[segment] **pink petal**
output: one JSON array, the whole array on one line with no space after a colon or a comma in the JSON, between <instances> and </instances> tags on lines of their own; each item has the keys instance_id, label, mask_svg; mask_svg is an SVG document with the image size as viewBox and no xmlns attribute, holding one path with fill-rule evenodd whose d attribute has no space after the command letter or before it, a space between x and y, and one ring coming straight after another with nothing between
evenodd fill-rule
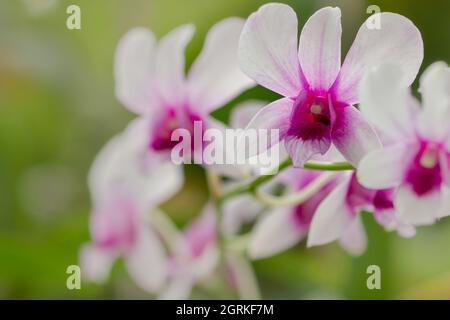
<instances>
[{"instance_id":1,"label":"pink petal","mask_svg":"<svg viewBox=\"0 0 450 320\"><path fill-rule=\"evenodd\" d=\"M336 109L336 120L333 127L332 134L332 141L336 147L349 162L356 166L362 158L371 151L375 150L381 147L381 144L377 135L372 127L362 116L358 109L352 106L348 106L346 107Z\"/></svg>"},{"instance_id":2,"label":"pink petal","mask_svg":"<svg viewBox=\"0 0 450 320\"><path fill-rule=\"evenodd\" d=\"M358 216L347 229L339 241L342 247L349 253L353 255L358 256L362 254L366 250L367 246L367 236L361 220Z\"/></svg>"},{"instance_id":3,"label":"pink petal","mask_svg":"<svg viewBox=\"0 0 450 320\"><path fill-rule=\"evenodd\" d=\"M302 30L300 37L299 54L299 59L303 73L311 88L320 92L326 92L331 86L338 75L341 63L341 35L342 31L341 24L341 13L339 8L326 7L319 10L309 18Z\"/></svg>"},{"instance_id":4,"label":"pink petal","mask_svg":"<svg viewBox=\"0 0 450 320\"><path fill-rule=\"evenodd\" d=\"M86 280L99 283L104 283L107 279L109 275L111 267L113 263L116 256L115 252L111 251L104 250L92 244L87 244L82 246L80 253L79 262L82 273L83 278Z\"/></svg>"},{"instance_id":5,"label":"pink petal","mask_svg":"<svg viewBox=\"0 0 450 320\"><path fill-rule=\"evenodd\" d=\"M386 136L395 141L404 141L415 137L415 118L419 111L416 106L410 103L411 97L408 86L402 85L403 71L397 66L384 64L379 67L367 72L361 82L360 89L360 97L361 101L359 107L364 117L372 123Z\"/></svg>"},{"instance_id":6,"label":"pink petal","mask_svg":"<svg viewBox=\"0 0 450 320\"><path fill-rule=\"evenodd\" d=\"M257 222L252 231L248 250L251 258L256 259L268 257L288 249L297 243L306 234L306 229L300 227L295 222L293 211L289 208L276 208L264 216Z\"/></svg>"},{"instance_id":7,"label":"pink petal","mask_svg":"<svg viewBox=\"0 0 450 320\"><path fill-rule=\"evenodd\" d=\"M315 155L324 155L330 148L331 144L331 140L329 136L325 136L320 139L313 139L305 140L295 135L287 135L285 141L285 146L288 153L292 159L294 167L298 168L302 168L305 162L311 159Z\"/></svg>"},{"instance_id":8,"label":"pink petal","mask_svg":"<svg viewBox=\"0 0 450 320\"><path fill-rule=\"evenodd\" d=\"M138 233L138 238L135 245L130 252L127 253L125 262L129 273L139 287L149 292L156 292L161 289L165 282L167 277L168 261L165 254L163 245L157 235L149 228L142 224Z\"/></svg>"},{"instance_id":9,"label":"pink petal","mask_svg":"<svg viewBox=\"0 0 450 320\"><path fill-rule=\"evenodd\" d=\"M200 110L203 112L209 112L222 106L243 91L255 85L253 81L244 74L239 67L237 54L239 38L244 24L244 20L239 18L228 18L214 25L209 32L206 38L203 50L194 63L190 70L188 78L189 91L188 93L191 106L195 110Z\"/></svg>"},{"instance_id":10,"label":"pink petal","mask_svg":"<svg viewBox=\"0 0 450 320\"><path fill-rule=\"evenodd\" d=\"M371 152L360 161L357 172L358 181L367 188L376 189L386 189L399 186L403 182L408 166L408 165L415 155L416 148L408 144L398 144L386 147Z\"/></svg>"},{"instance_id":11,"label":"pink petal","mask_svg":"<svg viewBox=\"0 0 450 320\"><path fill-rule=\"evenodd\" d=\"M288 98L283 98L268 105L261 109L253 118L248 125L245 131L249 133L248 137L246 137L245 150L241 150L246 156L248 158L264 152L284 138L290 125L290 118L294 102L294 101ZM260 141L264 139L258 139L261 128L268 131L263 135L267 137L266 141ZM244 141L241 138L241 145Z\"/></svg>"},{"instance_id":12,"label":"pink petal","mask_svg":"<svg viewBox=\"0 0 450 320\"><path fill-rule=\"evenodd\" d=\"M115 72L116 94L121 103L132 111L141 114L151 112L151 107L155 105L155 98L152 86L152 76L154 71L155 39L154 35L150 30L143 28L136 28L131 30L123 36L118 45L116 50L114 72Z\"/></svg>"},{"instance_id":13,"label":"pink petal","mask_svg":"<svg viewBox=\"0 0 450 320\"><path fill-rule=\"evenodd\" d=\"M261 6L258 11L250 15L244 27L240 38L238 55L241 68L247 75L261 85L282 95L288 97L293 97L297 96L302 88L300 77L300 68L297 53L297 33L298 29L296 13L288 5L271 3Z\"/></svg>"},{"instance_id":14,"label":"pink petal","mask_svg":"<svg viewBox=\"0 0 450 320\"><path fill-rule=\"evenodd\" d=\"M231 128L245 128L251 120L267 103L263 101L257 100L248 100L235 106L231 112L230 119L229 123Z\"/></svg>"},{"instance_id":15,"label":"pink petal","mask_svg":"<svg viewBox=\"0 0 450 320\"><path fill-rule=\"evenodd\" d=\"M358 88L360 80L366 71L382 63L397 65L403 70L404 74L402 85L407 86L413 82L419 70L423 57L423 42L419 31L410 20L400 15L387 12L379 13L381 24L381 29L369 29L367 22L361 26L355 39L346 57L333 88L335 99L348 104L355 104L359 102L358 95ZM372 16L367 19L373 19Z\"/></svg>"},{"instance_id":16,"label":"pink petal","mask_svg":"<svg viewBox=\"0 0 450 320\"><path fill-rule=\"evenodd\" d=\"M155 77L159 93L163 101L167 104L173 107L180 106L185 102L185 78L184 74L185 62L185 48L193 36L195 30L194 26L189 24L181 26L172 31L160 40L156 54L156 66Z\"/></svg>"},{"instance_id":17,"label":"pink petal","mask_svg":"<svg viewBox=\"0 0 450 320\"><path fill-rule=\"evenodd\" d=\"M309 231L307 245L308 247L326 244L332 242L341 238L352 224L355 218L354 214L346 203L346 198L351 176L348 176L324 199L317 209L310 226Z\"/></svg>"},{"instance_id":18,"label":"pink petal","mask_svg":"<svg viewBox=\"0 0 450 320\"><path fill-rule=\"evenodd\" d=\"M442 141L450 135L450 128L449 124L450 114L450 69L444 62L437 62L428 67L422 75L420 79L420 89L422 96L423 111L419 119L419 131L422 136L435 141Z\"/></svg>"}]
</instances>

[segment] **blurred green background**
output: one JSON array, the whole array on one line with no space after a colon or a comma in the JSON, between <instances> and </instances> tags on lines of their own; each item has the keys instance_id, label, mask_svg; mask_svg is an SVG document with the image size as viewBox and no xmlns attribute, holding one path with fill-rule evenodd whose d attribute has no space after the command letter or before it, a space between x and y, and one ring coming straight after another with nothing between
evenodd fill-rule
<instances>
[{"instance_id":1,"label":"blurred green background","mask_svg":"<svg viewBox=\"0 0 450 320\"><path fill-rule=\"evenodd\" d=\"M228 16L246 17L266 1L252 0L132 0L61 1L55 0L0 0L0 298L147 298L151 296L136 288L119 261L114 268L110 282L104 286L82 283L82 290L69 291L66 287L66 266L77 263L79 245L89 240L88 221L90 206L86 183L87 172L96 154L107 140L124 128L133 115L125 110L115 98L112 66L116 43L125 32L135 26L147 26L160 37L181 23L193 22L198 30L187 50L188 67L200 50L207 30L216 22ZM337 244L306 250L304 243L280 255L254 263L264 298L378 298L450 298L450 218L432 227L419 229L417 236L408 240L384 231L368 216L364 219L369 235L369 248L363 256L356 258L349 257ZM366 9L369 4L377 4L382 10L400 13L411 19L422 32L425 45L425 60L421 70L435 60L450 61L450 2L445 0L435 1L349 1L298 1L287 1L298 13L301 26L315 10L326 5L338 5L343 11L343 56L351 44L358 28L367 16ZM207 198L203 171L197 167L186 167L187 182L183 190L163 207L180 224L198 212ZM213 115L226 122L231 108L240 101L250 98L272 100L276 97L263 88L255 88L245 93ZM382 289L371 291L366 288L366 267L372 264L380 265L382 273ZM66 29L66 7L74 3L81 7L82 30ZM195 290L195 298L219 298L228 297L225 293Z\"/></svg>"}]
</instances>

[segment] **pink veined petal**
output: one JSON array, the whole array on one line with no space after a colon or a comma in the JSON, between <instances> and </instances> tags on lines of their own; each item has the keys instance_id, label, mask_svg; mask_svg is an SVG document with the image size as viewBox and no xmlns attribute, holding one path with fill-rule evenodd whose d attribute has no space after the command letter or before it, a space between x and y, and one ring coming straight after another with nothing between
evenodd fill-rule
<instances>
[{"instance_id":1,"label":"pink veined petal","mask_svg":"<svg viewBox=\"0 0 450 320\"><path fill-rule=\"evenodd\" d=\"M321 139L315 139L305 140L295 135L287 135L285 139L285 147L292 160L294 167L298 168L302 168L304 165L304 163L316 155L324 155L330 149L331 145L331 140L329 136L322 137Z\"/></svg>"},{"instance_id":2,"label":"pink veined petal","mask_svg":"<svg viewBox=\"0 0 450 320\"><path fill-rule=\"evenodd\" d=\"M223 20L212 27L206 38L203 50L194 63L189 72L188 79L188 92L190 104L194 110L198 110L205 113L210 112L222 106L243 91L255 85L255 83L243 73L239 67L237 53L240 34L244 24L244 19L234 17Z\"/></svg>"},{"instance_id":3,"label":"pink veined petal","mask_svg":"<svg viewBox=\"0 0 450 320\"><path fill-rule=\"evenodd\" d=\"M261 6L258 11L250 15L243 29L240 39L238 52L239 62L242 70L251 78L261 85L282 95L288 97L296 97L302 89L300 74L301 73L297 54L297 37L298 25L296 13L288 5L271 3Z\"/></svg>"},{"instance_id":4,"label":"pink veined petal","mask_svg":"<svg viewBox=\"0 0 450 320\"><path fill-rule=\"evenodd\" d=\"M144 290L154 293L160 290L164 284L167 278L168 262L167 258L165 254L163 245L158 237L151 229L144 225L141 225L136 242L133 248L127 253L125 261L128 272L138 286Z\"/></svg>"},{"instance_id":5,"label":"pink veined petal","mask_svg":"<svg viewBox=\"0 0 450 320\"><path fill-rule=\"evenodd\" d=\"M407 224L416 225L428 225L433 224L440 215L441 203L440 191L434 191L425 195L418 196L408 185L402 185L397 190L394 200L394 205L399 219Z\"/></svg>"},{"instance_id":6,"label":"pink veined petal","mask_svg":"<svg viewBox=\"0 0 450 320\"><path fill-rule=\"evenodd\" d=\"M359 108L364 117L372 123L385 135L395 141L411 139L415 137L415 123L414 119L417 115L418 111L413 104L410 103L411 96L408 87L402 85L403 72L400 67L392 65L384 64L378 67L368 71L361 81L360 90L360 100Z\"/></svg>"},{"instance_id":7,"label":"pink veined petal","mask_svg":"<svg viewBox=\"0 0 450 320\"><path fill-rule=\"evenodd\" d=\"M155 98L152 86L152 78L154 70L155 38L153 34L150 30L143 28L135 28L126 33L122 38L119 43L116 50L114 71L115 75L115 85L116 95L123 105L132 111L141 114L151 112L154 105Z\"/></svg>"},{"instance_id":8,"label":"pink veined petal","mask_svg":"<svg viewBox=\"0 0 450 320\"><path fill-rule=\"evenodd\" d=\"M450 133L449 118L450 120L450 68L443 62L436 62L428 67L422 75L420 79L420 90L422 94L422 99L423 111L420 115L418 126L419 126L419 131L422 136L435 141L443 141Z\"/></svg>"},{"instance_id":9,"label":"pink veined petal","mask_svg":"<svg viewBox=\"0 0 450 320\"><path fill-rule=\"evenodd\" d=\"M367 246L367 236L363 225L359 215L351 224L339 240L341 246L349 253L353 255L358 256L362 254L366 250Z\"/></svg>"},{"instance_id":10,"label":"pink veined petal","mask_svg":"<svg viewBox=\"0 0 450 320\"><path fill-rule=\"evenodd\" d=\"M359 103L358 94L358 89L359 83L365 72L371 68L382 63L397 65L403 70L404 74L402 85L409 86L414 80L418 72L423 59L423 43L420 32L410 20L400 15L394 13L384 12L371 17L361 26L355 39L345 59L339 74L332 88L336 100L350 104L348 105ZM380 18L380 29L369 28L370 20Z\"/></svg>"},{"instance_id":11,"label":"pink veined petal","mask_svg":"<svg viewBox=\"0 0 450 320\"><path fill-rule=\"evenodd\" d=\"M310 226L308 235L307 246L309 247L326 244L332 242L341 238L356 219L354 214L346 203L346 197L350 181L350 175L344 179L339 184L322 202L317 209Z\"/></svg>"},{"instance_id":12,"label":"pink veined petal","mask_svg":"<svg viewBox=\"0 0 450 320\"><path fill-rule=\"evenodd\" d=\"M181 106L185 100L185 77L184 73L185 63L185 48L193 36L195 29L193 25L187 24L188 25L183 25L170 32L159 41L156 54L155 73L156 84L158 88L158 91L164 103L174 106Z\"/></svg>"},{"instance_id":13,"label":"pink veined petal","mask_svg":"<svg viewBox=\"0 0 450 320\"><path fill-rule=\"evenodd\" d=\"M264 152L284 138L290 126L290 118L294 102L294 101L288 98L283 98L268 105L261 109L252 119L246 128L243 135L239 140L239 152L245 152L246 159ZM266 138L263 142L260 138L263 133ZM260 131L262 129L268 130L266 132Z\"/></svg>"},{"instance_id":14,"label":"pink veined petal","mask_svg":"<svg viewBox=\"0 0 450 320\"><path fill-rule=\"evenodd\" d=\"M341 61L341 35L342 31L341 24L341 12L339 8L326 7L319 10L310 17L303 28L300 36L299 53L299 59L302 71L311 88L320 92L326 92L334 82L339 72Z\"/></svg>"},{"instance_id":15,"label":"pink veined petal","mask_svg":"<svg viewBox=\"0 0 450 320\"><path fill-rule=\"evenodd\" d=\"M357 172L358 181L367 188L376 189L386 189L399 186L403 181L409 164L415 155L417 149L414 145L406 144L398 144L386 147L371 152L360 161Z\"/></svg>"},{"instance_id":16,"label":"pink veined petal","mask_svg":"<svg viewBox=\"0 0 450 320\"><path fill-rule=\"evenodd\" d=\"M288 249L301 240L305 235L307 230L296 224L292 209L288 208L276 208L264 216L257 222L252 231L248 251L249 249L249 254L252 259L258 259L268 257Z\"/></svg>"},{"instance_id":17,"label":"pink veined petal","mask_svg":"<svg viewBox=\"0 0 450 320\"><path fill-rule=\"evenodd\" d=\"M116 256L115 252L106 251L92 244L87 244L82 246L80 253L79 262L82 273L83 278L86 280L99 283L104 283L107 279L109 275L111 267L114 261Z\"/></svg>"},{"instance_id":18,"label":"pink veined petal","mask_svg":"<svg viewBox=\"0 0 450 320\"><path fill-rule=\"evenodd\" d=\"M336 109L336 119L331 134L333 143L346 159L348 161L355 166L357 166L360 160L368 153L381 147L381 143L377 135L372 127L362 116L358 109L352 106L345 107Z\"/></svg>"}]
</instances>

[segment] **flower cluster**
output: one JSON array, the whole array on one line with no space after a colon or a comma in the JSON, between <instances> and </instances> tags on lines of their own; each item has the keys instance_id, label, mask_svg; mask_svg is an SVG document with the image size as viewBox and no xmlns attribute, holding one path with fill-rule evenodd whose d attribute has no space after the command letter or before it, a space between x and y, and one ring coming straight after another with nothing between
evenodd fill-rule
<instances>
[{"instance_id":1,"label":"flower cluster","mask_svg":"<svg viewBox=\"0 0 450 320\"><path fill-rule=\"evenodd\" d=\"M411 93L410 86L416 78L423 59L423 42L419 31L409 19L395 13L379 13L380 28L369 28L367 22L361 26L349 51L341 65L341 11L337 8L327 7L319 10L307 20L298 39L297 15L288 5L272 3L263 6L246 19L230 18L217 23L208 33L203 49L185 77L184 70L184 50L195 30L192 25L184 25L174 30L157 42L151 31L141 28L130 30L119 43L115 60L116 95L125 107L139 116L121 133L112 139L97 156L88 178L93 206L90 223L92 241L81 248L80 259L86 280L101 282L106 280L113 261L121 255L130 275L141 288L162 298L188 298L192 288L217 273L243 298L258 298L259 294L249 260L267 257L285 250L306 237L308 247L336 241L351 254L362 254L368 242L360 214L371 214L380 225L405 237L415 236L416 227L431 224L450 213L450 68L440 61L427 68L420 78L421 104ZM177 128L193 131L194 122L200 121L204 128L227 129L226 125L215 119L209 114L257 83L283 97L273 102L247 101L233 109L228 128L275 129L279 132L277 141L269 140L256 152L263 153L274 147L281 149L280 174L261 177L253 165L205 166L211 198L197 218L180 230L159 206L180 190L184 180L182 167L171 162L170 152L177 144L172 137ZM201 154L202 148L191 144L192 156ZM243 233L243 226L251 224L251 232Z\"/></svg>"}]
</instances>

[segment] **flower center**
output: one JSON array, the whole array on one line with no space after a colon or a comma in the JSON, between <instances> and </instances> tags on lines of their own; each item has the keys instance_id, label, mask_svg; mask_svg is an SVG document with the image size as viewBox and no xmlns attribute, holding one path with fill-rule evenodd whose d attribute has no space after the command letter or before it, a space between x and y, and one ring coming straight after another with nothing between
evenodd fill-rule
<instances>
[{"instance_id":1,"label":"flower center","mask_svg":"<svg viewBox=\"0 0 450 320\"><path fill-rule=\"evenodd\" d=\"M330 109L327 98L310 94L305 97L304 95L299 96L295 102L293 112L291 116L291 125L288 134L297 136L303 140L314 139L321 139L325 136L329 136L331 129L331 116Z\"/></svg>"},{"instance_id":2,"label":"flower center","mask_svg":"<svg viewBox=\"0 0 450 320\"><path fill-rule=\"evenodd\" d=\"M168 110L156 123L151 134L151 139L149 147L156 151L164 151L169 150L176 146L180 141L172 141L171 138L174 131L179 128L184 128L190 132L193 139L194 135L194 121L201 121L200 117L189 110L190 109L186 107L179 110L174 109L176 108L168 108ZM192 143L192 150L193 148L193 140Z\"/></svg>"},{"instance_id":3,"label":"flower center","mask_svg":"<svg viewBox=\"0 0 450 320\"><path fill-rule=\"evenodd\" d=\"M418 152L411 163L407 172L405 180L412 188L415 193L420 196L428 193L434 190L439 189L442 182L442 176L439 161L440 146L431 142L422 142Z\"/></svg>"}]
</instances>

